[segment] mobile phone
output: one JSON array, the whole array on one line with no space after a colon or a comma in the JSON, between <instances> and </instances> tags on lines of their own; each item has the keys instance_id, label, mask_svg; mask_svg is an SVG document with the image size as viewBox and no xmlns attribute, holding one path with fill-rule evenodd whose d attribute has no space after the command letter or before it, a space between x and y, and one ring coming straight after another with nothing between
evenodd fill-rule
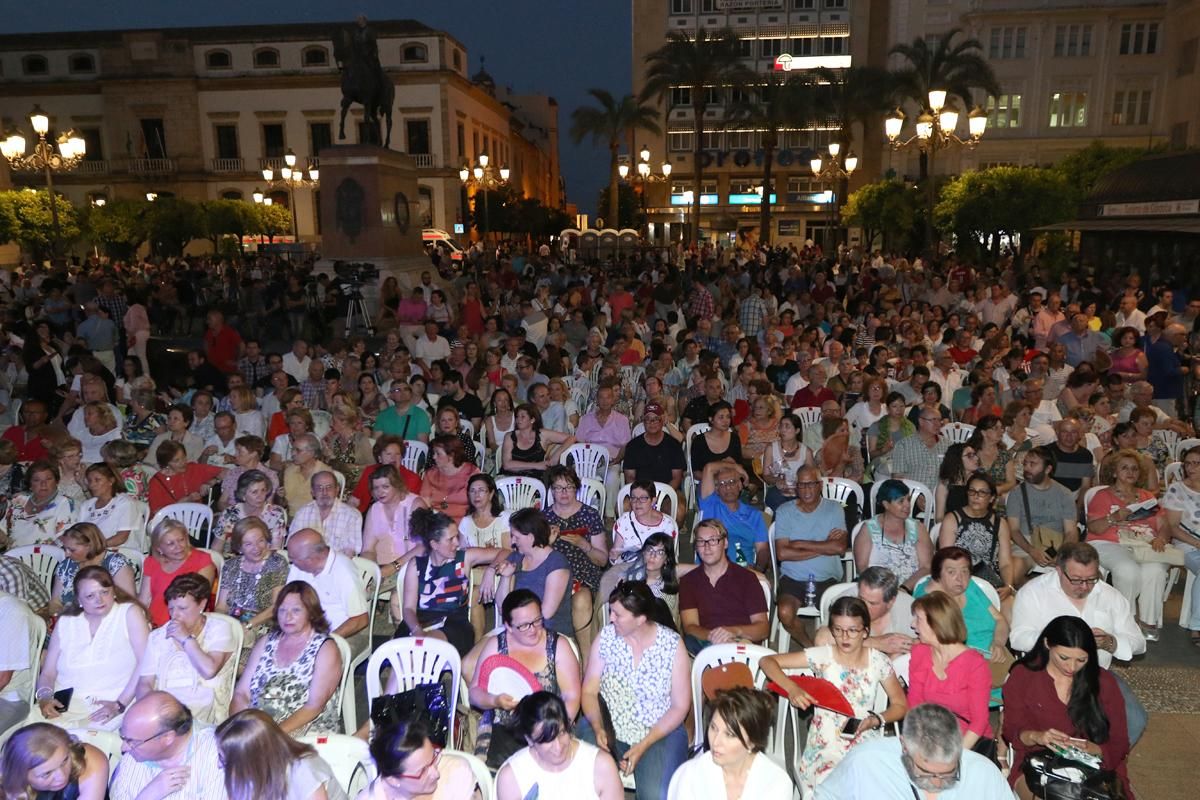
<instances>
[{"instance_id":1,"label":"mobile phone","mask_svg":"<svg viewBox=\"0 0 1200 800\"><path fill-rule=\"evenodd\" d=\"M65 688L54 693L53 698L62 708L65 711L69 710L71 700L73 696L74 688Z\"/></svg>"},{"instance_id":2,"label":"mobile phone","mask_svg":"<svg viewBox=\"0 0 1200 800\"><path fill-rule=\"evenodd\" d=\"M1051 558L1056 558L1058 554L1057 548L1052 545L1045 550L1046 555Z\"/></svg>"},{"instance_id":3,"label":"mobile phone","mask_svg":"<svg viewBox=\"0 0 1200 800\"><path fill-rule=\"evenodd\" d=\"M849 718L843 727L841 733L841 737L846 738L852 738L856 735L862 720L857 718Z\"/></svg>"}]
</instances>

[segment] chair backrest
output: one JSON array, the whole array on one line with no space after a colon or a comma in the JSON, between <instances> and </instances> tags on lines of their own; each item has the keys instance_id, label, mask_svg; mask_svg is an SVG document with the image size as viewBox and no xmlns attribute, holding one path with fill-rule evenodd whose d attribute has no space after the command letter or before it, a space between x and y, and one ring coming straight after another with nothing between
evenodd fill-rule
<instances>
[{"instance_id":1,"label":"chair backrest","mask_svg":"<svg viewBox=\"0 0 1200 800\"><path fill-rule=\"evenodd\" d=\"M645 433L645 427L644 423L638 422L633 428L631 432L631 437L635 438Z\"/></svg>"},{"instance_id":2,"label":"chair backrest","mask_svg":"<svg viewBox=\"0 0 1200 800\"><path fill-rule=\"evenodd\" d=\"M1085 492L1083 506L1085 516L1087 515L1087 511L1094 496L1100 491L1107 488L1107 485L1097 485L1090 488Z\"/></svg>"},{"instance_id":3,"label":"chair backrest","mask_svg":"<svg viewBox=\"0 0 1200 800\"><path fill-rule=\"evenodd\" d=\"M821 597L819 605L819 620L821 626L827 626L829 621L829 610L835 600L840 597L847 595L857 595L857 583L852 581L835 584L827 589Z\"/></svg>"},{"instance_id":4,"label":"chair backrest","mask_svg":"<svg viewBox=\"0 0 1200 800\"><path fill-rule=\"evenodd\" d=\"M367 667L366 682L369 713L372 701L384 693L382 674L385 665L392 669L399 691L404 691L421 684L438 683L446 670L451 673L451 690L449 694L449 742L454 742L455 711L461 678L461 659L454 647L441 639L404 637L390 640L382 645L371 654Z\"/></svg>"},{"instance_id":5,"label":"chair backrest","mask_svg":"<svg viewBox=\"0 0 1200 800\"><path fill-rule=\"evenodd\" d=\"M47 639L48 631L46 620L26 608L25 612L29 627L29 661L32 678L30 682L29 704L31 708L37 707L36 696L37 682L36 678L39 672L43 648Z\"/></svg>"},{"instance_id":6,"label":"chair backrest","mask_svg":"<svg viewBox=\"0 0 1200 800\"><path fill-rule=\"evenodd\" d=\"M669 484L655 481L655 508L668 516L675 516L676 496L675 491ZM623 513L624 505L632 489L632 484L624 484L618 492L615 508L617 516Z\"/></svg>"},{"instance_id":7,"label":"chair backrest","mask_svg":"<svg viewBox=\"0 0 1200 800\"><path fill-rule=\"evenodd\" d=\"M577 498L580 502L595 508L603 516L605 507L606 495L606 489L603 481L593 478L581 478L581 487L577 493Z\"/></svg>"},{"instance_id":8,"label":"chair backrest","mask_svg":"<svg viewBox=\"0 0 1200 800\"><path fill-rule=\"evenodd\" d=\"M691 454L691 445L694 437L705 433L711 429L711 425L706 422L697 422L690 426L686 433L684 447L684 452L688 473L692 473Z\"/></svg>"},{"instance_id":9,"label":"chair backrest","mask_svg":"<svg viewBox=\"0 0 1200 800\"><path fill-rule=\"evenodd\" d=\"M475 433L473 424L470 419L460 418L459 423L460 427L460 431L465 432L469 438L473 438Z\"/></svg>"},{"instance_id":10,"label":"chair backrest","mask_svg":"<svg viewBox=\"0 0 1200 800\"><path fill-rule=\"evenodd\" d=\"M822 418L821 410L819 406L804 406L793 410L800 420L805 428L820 423Z\"/></svg>"},{"instance_id":11,"label":"chair backrest","mask_svg":"<svg viewBox=\"0 0 1200 800\"><path fill-rule=\"evenodd\" d=\"M1194 447L1200 446L1200 438L1186 438L1178 441L1172 453L1173 457L1176 461L1182 461L1185 453Z\"/></svg>"},{"instance_id":12,"label":"chair backrest","mask_svg":"<svg viewBox=\"0 0 1200 800\"><path fill-rule=\"evenodd\" d=\"M119 734L113 731L82 728L70 728L67 732L75 737L78 741L95 746L105 754L108 760L109 772L110 777L115 774L117 766L122 756L122 744Z\"/></svg>"},{"instance_id":13,"label":"chair backrest","mask_svg":"<svg viewBox=\"0 0 1200 800\"><path fill-rule=\"evenodd\" d=\"M127 543L129 546L138 548L144 553L148 553L150 540L147 522L150 516L148 503L131 498L129 502L133 505L134 514Z\"/></svg>"},{"instance_id":14,"label":"chair backrest","mask_svg":"<svg viewBox=\"0 0 1200 800\"><path fill-rule=\"evenodd\" d=\"M496 480L497 490L503 499L504 509L511 512L526 508L533 508L540 509L547 505L547 492L545 484L538 479L527 477L503 477Z\"/></svg>"},{"instance_id":15,"label":"chair backrest","mask_svg":"<svg viewBox=\"0 0 1200 800\"><path fill-rule=\"evenodd\" d=\"M153 531L163 519L174 519L179 521L187 528L189 535L193 542L200 543L206 548L210 545L212 536L213 511L211 507L201 503L174 503L161 508L153 517L148 526L148 531Z\"/></svg>"},{"instance_id":16,"label":"chair backrest","mask_svg":"<svg viewBox=\"0 0 1200 800\"><path fill-rule=\"evenodd\" d=\"M66 556L63 548L55 545L40 544L17 547L7 551L5 555L20 561L30 568L40 579L49 592L52 588L54 573L57 566Z\"/></svg>"},{"instance_id":17,"label":"chair backrest","mask_svg":"<svg viewBox=\"0 0 1200 800\"><path fill-rule=\"evenodd\" d=\"M371 780L376 769L370 755L367 742L352 735L330 733L328 734L310 734L297 737L298 741L314 747L320 757L328 763L336 780L348 797L353 798Z\"/></svg>"},{"instance_id":18,"label":"chair backrest","mask_svg":"<svg viewBox=\"0 0 1200 800\"><path fill-rule=\"evenodd\" d=\"M607 447L599 444L581 443L576 443L565 450L560 457L560 465L573 467L578 477L604 480L607 474L609 463L609 453Z\"/></svg>"},{"instance_id":19,"label":"chair backrest","mask_svg":"<svg viewBox=\"0 0 1200 800\"><path fill-rule=\"evenodd\" d=\"M1183 466L1182 461L1175 461L1166 465L1164 469L1164 487L1169 487L1171 483L1177 480L1181 480L1184 476Z\"/></svg>"},{"instance_id":20,"label":"chair backrest","mask_svg":"<svg viewBox=\"0 0 1200 800\"><path fill-rule=\"evenodd\" d=\"M759 663L762 658L774 654L773 650L761 646L747 643L737 644L712 644L698 652L692 664L691 675L691 683L695 729L693 744L697 746L703 743L704 737L702 677L705 670L725 664L740 662L748 666L757 686L762 687L764 680L759 672Z\"/></svg>"},{"instance_id":21,"label":"chair backrest","mask_svg":"<svg viewBox=\"0 0 1200 800\"><path fill-rule=\"evenodd\" d=\"M337 707L342 710L344 721L346 706L355 704L352 664L352 655L350 646L346 639L339 635L330 633L330 637L337 647L342 664L342 672L337 695Z\"/></svg>"},{"instance_id":22,"label":"chair backrest","mask_svg":"<svg viewBox=\"0 0 1200 800\"><path fill-rule=\"evenodd\" d=\"M467 763L470 768L480 792L480 800L495 800L496 794L495 781L486 764L473 754L458 750L447 750L442 753L443 758L449 756L461 759ZM567 641L572 641L569 637Z\"/></svg>"},{"instance_id":23,"label":"chair backrest","mask_svg":"<svg viewBox=\"0 0 1200 800\"><path fill-rule=\"evenodd\" d=\"M910 515L920 517L928 530L933 525L935 513L934 505L935 501L933 491L927 486L921 482L909 479L901 479L908 488L909 496L913 504ZM877 495L883 481L876 481L872 486L869 501L869 508L863 511L864 519L871 516L875 513ZM924 511L917 512L918 499L924 498Z\"/></svg>"},{"instance_id":24,"label":"chair backrest","mask_svg":"<svg viewBox=\"0 0 1200 800\"><path fill-rule=\"evenodd\" d=\"M423 472L428 460L428 444L417 440L405 440L404 445L404 451L401 462L402 466L419 475Z\"/></svg>"},{"instance_id":25,"label":"chair backrest","mask_svg":"<svg viewBox=\"0 0 1200 800\"><path fill-rule=\"evenodd\" d=\"M313 432L318 438L323 439L330 429L332 422L332 416L330 412L318 409L310 411L314 425Z\"/></svg>"},{"instance_id":26,"label":"chair backrest","mask_svg":"<svg viewBox=\"0 0 1200 800\"><path fill-rule=\"evenodd\" d=\"M140 587L140 582L142 578L144 561L146 557L140 550L132 547L119 547L116 551L130 561L131 567L133 574L135 587Z\"/></svg>"},{"instance_id":27,"label":"chair backrest","mask_svg":"<svg viewBox=\"0 0 1200 800\"><path fill-rule=\"evenodd\" d=\"M911 653L905 653L892 660L892 666L899 680L906 686L909 684L909 672L911 657Z\"/></svg>"},{"instance_id":28,"label":"chair backrest","mask_svg":"<svg viewBox=\"0 0 1200 800\"><path fill-rule=\"evenodd\" d=\"M1157 429L1153 431L1153 436L1161 440L1166 445L1168 454L1172 454L1176 453L1178 444L1180 439L1180 435L1177 431L1169 429Z\"/></svg>"},{"instance_id":29,"label":"chair backrest","mask_svg":"<svg viewBox=\"0 0 1200 800\"><path fill-rule=\"evenodd\" d=\"M772 589L777 591L779 579L779 563L777 558L775 538L776 530L776 523L772 521L768 527L767 533L771 570ZM770 608L769 600L768 602L768 608Z\"/></svg>"},{"instance_id":30,"label":"chair backrest","mask_svg":"<svg viewBox=\"0 0 1200 800\"><path fill-rule=\"evenodd\" d=\"M206 612L210 617L224 621L227 625L233 640L233 648L226 664L222 669L229 684L228 689L224 694L231 700L235 683L239 674L240 661L244 640L245 630L242 625L241 621L231 616L215 612ZM228 704L222 709L218 709L217 719L223 719L228 716Z\"/></svg>"},{"instance_id":31,"label":"chair backrest","mask_svg":"<svg viewBox=\"0 0 1200 800\"><path fill-rule=\"evenodd\" d=\"M941 432L941 436L945 437L951 444L957 444L965 443L972 437L976 426L961 422L952 422L942 427Z\"/></svg>"}]
</instances>

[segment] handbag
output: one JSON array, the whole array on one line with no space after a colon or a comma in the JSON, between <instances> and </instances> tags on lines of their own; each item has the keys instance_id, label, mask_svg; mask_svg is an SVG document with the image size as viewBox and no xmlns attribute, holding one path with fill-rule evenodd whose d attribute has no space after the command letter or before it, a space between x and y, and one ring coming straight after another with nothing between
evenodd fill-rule
<instances>
[{"instance_id":1,"label":"handbag","mask_svg":"<svg viewBox=\"0 0 1200 800\"><path fill-rule=\"evenodd\" d=\"M453 743L448 743L450 707L445 686L441 683L426 683L394 694L382 695L373 700L369 716L376 727L386 726L400 722L408 722L414 719L423 719L428 727L430 740L439 748L453 747Z\"/></svg>"},{"instance_id":2,"label":"handbag","mask_svg":"<svg viewBox=\"0 0 1200 800\"><path fill-rule=\"evenodd\" d=\"M1047 526L1034 526L1028 495L1027 485L1022 482L1020 489L1023 506L1027 523L1030 527L1030 534L1028 538L1032 546L1045 552L1052 557L1063 544L1064 539L1063 532Z\"/></svg>"},{"instance_id":3,"label":"handbag","mask_svg":"<svg viewBox=\"0 0 1200 800\"><path fill-rule=\"evenodd\" d=\"M1124 528L1118 530L1119 543L1123 546L1128 548L1137 562L1142 563L1161 563L1181 567L1185 565L1185 553L1174 546L1168 545L1160 552L1153 548L1150 541L1143 537Z\"/></svg>"},{"instance_id":4,"label":"handbag","mask_svg":"<svg viewBox=\"0 0 1200 800\"><path fill-rule=\"evenodd\" d=\"M1007 679L1012 666L1016 661L1016 657L1008 647L1003 647L1001 656L997 659L994 654L989 657L988 663L992 678L992 688L994 689L1002 687Z\"/></svg>"},{"instance_id":5,"label":"handbag","mask_svg":"<svg viewBox=\"0 0 1200 800\"><path fill-rule=\"evenodd\" d=\"M1093 768L1061 755L1047 752L1029 754L1022 765L1022 773L1033 796L1045 800L1124 800L1125 796L1122 784L1115 771Z\"/></svg>"}]
</instances>

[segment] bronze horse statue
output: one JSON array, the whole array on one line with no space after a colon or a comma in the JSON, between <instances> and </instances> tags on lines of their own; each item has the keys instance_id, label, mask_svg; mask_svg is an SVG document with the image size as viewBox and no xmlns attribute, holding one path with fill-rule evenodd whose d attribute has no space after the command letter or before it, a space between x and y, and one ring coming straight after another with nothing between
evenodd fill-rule
<instances>
[{"instance_id":1,"label":"bronze horse statue","mask_svg":"<svg viewBox=\"0 0 1200 800\"><path fill-rule=\"evenodd\" d=\"M396 88L382 68L373 32L367 27L365 18L360 17L355 29L343 29L334 40L334 58L342 72L341 81L342 96L338 140L346 139L344 127L346 116L351 104L356 102L363 106L368 143L389 147ZM386 134L380 137L381 118L386 120Z\"/></svg>"}]
</instances>

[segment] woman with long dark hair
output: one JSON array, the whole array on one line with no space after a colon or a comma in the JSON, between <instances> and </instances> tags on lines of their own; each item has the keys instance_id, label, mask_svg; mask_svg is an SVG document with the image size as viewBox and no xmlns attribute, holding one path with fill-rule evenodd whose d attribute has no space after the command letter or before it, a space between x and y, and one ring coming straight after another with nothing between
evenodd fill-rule
<instances>
[{"instance_id":1,"label":"woman with long dark hair","mask_svg":"<svg viewBox=\"0 0 1200 800\"><path fill-rule=\"evenodd\" d=\"M1126 800L1134 799L1126 769L1126 762L1130 748L1124 701L1114 675L1099 666L1095 637L1090 626L1080 617L1059 616L1046 626L1033 649L1014 665L1003 688L1005 710L1003 734L1014 750L1014 768L1008 778L1021 799L1032 797L1019 767L1030 754L1057 745L1073 746L1101 757L1101 768L1115 771L1123 783Z\"/></svg>"},{"instance_id":2,"label":"woman with long dark hair","mask_svg":"<svg viewBox=\"0 0 1200 800\"><path fill-rule=\"evenodd\" d=\"M245 709L224 720L216 729L216 740L224 770L225 791L229 800L267 800L274 797L283 800L345 800L346 796L329 765L310 744L302 743L286 733L270 715L258 709Z\"/></svg>"}]
</instances>

